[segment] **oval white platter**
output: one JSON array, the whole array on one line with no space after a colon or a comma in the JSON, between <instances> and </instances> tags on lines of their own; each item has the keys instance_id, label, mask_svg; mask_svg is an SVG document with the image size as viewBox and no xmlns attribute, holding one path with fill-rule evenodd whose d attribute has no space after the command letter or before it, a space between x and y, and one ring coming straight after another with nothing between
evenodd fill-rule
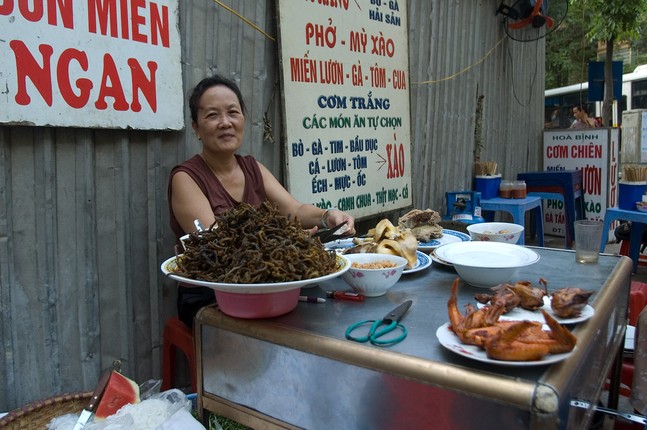
<instances>
[{"instance_id":1,"label":"oval white platter","mask_svg":"<svg viewBox=\"0 0 647 430\"><path fill-rule=\"evenodd\" d=\"M541 360L531 361L510 361L496 360L488 358L486 352L478 346L463 344L450 328L450 323L445 323L436 330L436 335L442 346L455 353L467 358L478 361L491 364L518 367L523 367L543 365L549 365L566 359L572 353L554 354L550 354L546 356Z\"/></svg>"},{"instance_id":2,"label":"oval white platter","mask_svg":"<svg viewBox=\"0 0 647 430\"><path fill-rule=\"evenodd\" d=\"M202 280L189 278L176 274L177 264L175 256L168 259L162 263L161 268L162 272L169 277L182 283L191 285L208 287L218 291L245 294L252 294L278 292L286 291L307 286L335 278L343 274L350 268L350 263L343 255L337 254L337 271L327 275L310 279L285 282L249 284L238 284L211 282Z\"/></svg>"}]
</instances>

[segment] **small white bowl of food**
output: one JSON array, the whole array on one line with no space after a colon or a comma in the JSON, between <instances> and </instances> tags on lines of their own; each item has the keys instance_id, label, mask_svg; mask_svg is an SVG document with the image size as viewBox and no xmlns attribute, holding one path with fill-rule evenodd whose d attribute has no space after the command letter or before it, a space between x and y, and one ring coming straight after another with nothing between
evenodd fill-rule
<instances>
[{"instance_id":1,"label":"small white bowl of food","mask_svg":"<svg viewBox=\"0 0 647 430\"><path fill-rule=\"evenodd\" d=\"M350 263L350 268L341 277L350 285L354 292L361 294L367 297L376 297L384 295L400 278L407 263L406 259L402 257L394 255L373 253L361 253L357 254L350 254L344 255Z\"/></svg>"},{"instance_id":2,"label":"small white bowl of food","mask_svg":"<svg viewBox=\"0 0 647 430\"><path fill-rule=\"evenodd\" d=\"M513 244L517 244L524 231L524 227L520 225L512 223L496 222L488 222L484 223L479 223L468 225L467 229L473 241L486 241L508 243Z\"/></svg>"}]
</instances>

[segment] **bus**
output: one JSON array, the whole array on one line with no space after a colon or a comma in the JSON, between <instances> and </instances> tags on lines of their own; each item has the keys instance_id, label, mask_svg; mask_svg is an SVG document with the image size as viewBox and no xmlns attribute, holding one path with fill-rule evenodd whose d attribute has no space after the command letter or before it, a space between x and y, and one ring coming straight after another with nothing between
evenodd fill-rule
<instances>
[{"instance_id":1,"label":"bus","mask_svg":"<svg viewBox=\"0 0 647 430\"><path fill-rule=\"evenodd\" d=\"M573 107L581 104L587 108L590 117L595 117L601 124L602 108L602 102L588 102L588 81L583 83L566 86L545 91L545 128L569 128L574 119L572 112ZM624 74L622 84L622 98L618 100L615 108L617 113L617 124L621 124L622 114L625 110L647 109L647 65L640 65L632 73Z\"/></svg>"}]
</instances>

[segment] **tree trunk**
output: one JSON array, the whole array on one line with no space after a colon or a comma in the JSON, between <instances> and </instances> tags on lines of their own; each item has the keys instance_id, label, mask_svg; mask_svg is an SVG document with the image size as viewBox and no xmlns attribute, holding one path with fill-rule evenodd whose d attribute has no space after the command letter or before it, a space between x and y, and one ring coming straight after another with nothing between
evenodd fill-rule
<instances>
[{"instance_id":1,"label":"tree trunk","mask_svg":"<svg viewBox=\"0 0 647 430\"><path fill-rule=\"evenodd\" d=\"M603 126L612 126L612 112L614 96L613 91L613 79L612 75L613 53L613 49L615 37L612 37L606 41L606 51L604 71L604 95L602 113L602 118Z\"/></svg>"}]
</instances>

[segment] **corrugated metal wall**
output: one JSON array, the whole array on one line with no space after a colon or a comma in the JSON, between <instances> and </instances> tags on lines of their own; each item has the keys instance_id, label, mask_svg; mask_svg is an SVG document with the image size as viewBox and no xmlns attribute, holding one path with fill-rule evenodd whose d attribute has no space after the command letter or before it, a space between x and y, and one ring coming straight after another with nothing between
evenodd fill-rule
<instances>
[{"instance_id":1,"label":"corrugated metal wall","mask_svg":"<svg viewBox=\"0 0 647 430\"><path fill-rule=\"evenodd\" d=\"M161 330L165 319L174 314L175 286L163 278L158 265L172 254L173 239L168 222L166 187L169 169L200 150L185 113L187 128L181 132L77 129L0 125L0 340L3 352L0 356L0 412L52 395L94 387L101 369L116 359L122 360L124 373L139 382L160 377ZM500 17L494 16L500 0L416 0L408 2L410 30L410 83L412 106L413 198L415 207L444 211L444 191L470 189L473 160L476 99L483 94L483 160L497 161L501 173L511 178L521 171L540 169L544 79L544 42L520 43L506 38ZM184 93L206 74L217 72L238 80L248 105L247 141L240 152L252 153L281 178L282 167L278 75L278 52L275 1L245 0L225 3L271 36L266 36L215 2L200 0L180 1ZM263 114L267 113L274 141L264 138Z\"/></svg>"}]
</instances>

